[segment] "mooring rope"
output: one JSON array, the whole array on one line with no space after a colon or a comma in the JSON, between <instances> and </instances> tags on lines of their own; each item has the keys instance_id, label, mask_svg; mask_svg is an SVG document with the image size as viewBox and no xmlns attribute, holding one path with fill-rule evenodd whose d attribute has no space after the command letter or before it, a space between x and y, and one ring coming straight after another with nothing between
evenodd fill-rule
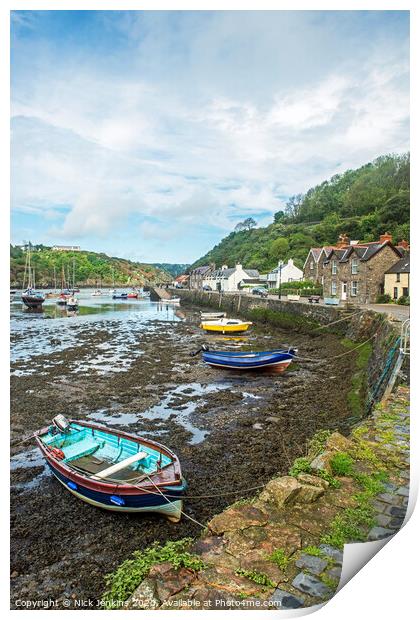
<instances>
[{"instance_id":1,"label":"mooring rope","mask_svg":"<svg viewBox=\"0 0 420 620\"><path fill-rule=\"evenodd\" d=\"M325 325L322 325L318 327L311 331L317 331L321 329L323 329L347 320L358 314L361 314L365 311L361 310L360 310L353 312L353 313L342 318L332 322Z\"/></svg>"},{"instance_id":2,"label":"mooring rope","mask_svg":"<svg viewBox=\"0 0 420 620\"><path fill-rule=\"evenodd\" d=\"M316 362L325 362L343 357L353 352L357 349L360 348L372 340L377 337L377 332L369 338L363 342L359 344L353 348L340 354L326 358L306 358L297 355L293 358L301 361Z\"/></svg>"}]
</instances>

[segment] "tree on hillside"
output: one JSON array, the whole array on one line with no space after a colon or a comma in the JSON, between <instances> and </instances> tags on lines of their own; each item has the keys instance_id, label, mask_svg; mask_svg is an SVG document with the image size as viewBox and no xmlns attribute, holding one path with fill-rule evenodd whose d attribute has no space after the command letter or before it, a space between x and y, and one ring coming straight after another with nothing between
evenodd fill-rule
<instances>
[{"instance_id":1,"label":"tree on hillside","mask_svg":"<svg viewBox=\"0 0 420 620\"><path fill-rule=\"evenodd\" d=\"M235 227L235 232L239 232L245 230L250 230L256 227L257 226L257 222L251 217L247 218L242 222L239 222Z\"/></svg>"},{"instance_id":2,"label":"tree on hillside","mask_svg":"<svg viewBox=\"0 0 420 620\"><path fill-rule=\"evenodd\" d=\"M285 238L280 237L270 242L269 248L269 258L276 261L285 256L289 249L289 241Z\"/></svg>"}]
</instances>

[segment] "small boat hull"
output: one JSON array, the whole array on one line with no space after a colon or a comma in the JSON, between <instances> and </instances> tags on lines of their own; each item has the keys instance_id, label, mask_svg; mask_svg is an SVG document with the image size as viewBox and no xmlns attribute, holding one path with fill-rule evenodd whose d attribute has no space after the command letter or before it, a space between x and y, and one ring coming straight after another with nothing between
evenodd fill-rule
<instances>
[{"instance_id":1,"label":"small boat hull","mask_svg":"<svg viewBox=\"0 0 420 620\"><path fill-rule=\"evenodd\" d=\"M176 523L181 518L183 497L187 484L182 476L179 460L173 452L157 442L88 422L71 420L67 430L59 432L53 426L40 430L36 436L37 443L52 473L67 490L83 501L99 508L119 512L156 512L164 515L170 520Z\"/></svg>"},{"instance_id":2,"label":"small boat hull","mask_svg":"<svg viewBox=\"0 0 420 620\"><path fill-rule=\"evenodd\" d=\"M219 351L203 351L203 361L212 366L236 370L268 370L278 372L283 372L290 364L294 359L297 353L295 349L280 350L261 352L248 352L242 353Z\"/></svg>"},{"instance_id":3,"label":"small boat hull","mask_svg":"<svg viewBox=\"0 0 420 620\"><path fill-rule=\"evenodd\" d=\"M211 321L206 320L201 322L200 327L209 333L213 332L220 333L242 333L247 331L252 324L252 322L242 321L231 321L227 320Z\"/></svg>"},{"instance_id":4,"label":"small boat hull","mask_svg":"<svg viewBox=\"0 0 420 620\"><path fill-rule=\"evenodd\" d=\"M221 319L226 317L226 313L225 312L221 312L207 313L201 312L201 318L203 322L205 322L211 320L216 320Z\"/></svg>"},{"instance_id":5,"label":"small boat hull","mask_svg":"<svg viewBox=\"0 0 420 620\"><path fill-rule=\"evenodd\" d=\"M165 515L170 520L177 523L181 518L183 502L181 498L185 488L185 483L174 489L163 491L165 496L172 501L168 502L160 494L154 495L135 495L129 496L121 494L117 495L95 491L76 483L58 471L51 463L47 461L50 468L53 474L60 483L77 498L95 507L111 511L128 513L154 512ZM120 506L114 502L119 500L125 503Z\"/></svg>"},{"instance_id":6,"label":"small boat hull","mask_svg":"<svg viewBox=\"0 0 420 620\"><path fill-rule=\"evenodd\" d=\"M45 300L45 296L29 295L22 294L22 302L29 308L41 308Z\"/></svg>"}]
</instances>

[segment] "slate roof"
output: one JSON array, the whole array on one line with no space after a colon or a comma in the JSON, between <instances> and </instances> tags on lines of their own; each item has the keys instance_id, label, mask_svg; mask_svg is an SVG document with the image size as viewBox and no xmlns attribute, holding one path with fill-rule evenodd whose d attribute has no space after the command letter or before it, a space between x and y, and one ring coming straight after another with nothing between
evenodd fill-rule
<instances>
[{"instance_id":1,"label":"slate roof","mask_svg":"<svg viewBox=\"0 0 420 620\"><path fill-rule=\"evenodd\" d=\"M205 266L203 266L195 268L192 272L192 274L203 274L209 270L211 268L207 265Z\"/></svg>"},{"instance_id":2,"label":"slate roof","mask_svg":"<svg viewBox=\"0 0 420 620\"><path fill-rule=\"evenodd\" d=\"M338 249L332 248L324 262L329 262L333 253L336 255L340 263L347 262L354 253L361 261L368 261L379 251L385 246L388 245L395 249L397 254L402 255L401 249L394 246L389 242L387 241L382 244L378 242L371 242L343 247Z\"/></svg>"},{"instance_id":3,"label":"slate roof","mask_svg":"<svg viewBox=\"0 0 420 620\"><path fill-rule=\"evenodd\" d=\"M410 273L410 258L409 254L405 256L392 266L389 270L385 272L386 274L409 273Z\"/></svg>"},{"instance_id":4,"label":"slate roof","mask_svg":"<svg viewBox=\"0 0 420 620\"><path fill-rule=\"evenodd\" d=\"M236 268L230 268L226 269L217 269L212 271L210 275L212 277L219 277L228 278L231 274L235 272Z\"/></svg>"},{"instance_id":5,"label":"slate roof","mask_svg":"<svg viewBox=\"0 0 420 620\"><path fill-rule=\"evenodd\" d=\"M255 269L244 269L245 273L251 278L259 278L259 271Z\"/></svg>"}]
</instances>

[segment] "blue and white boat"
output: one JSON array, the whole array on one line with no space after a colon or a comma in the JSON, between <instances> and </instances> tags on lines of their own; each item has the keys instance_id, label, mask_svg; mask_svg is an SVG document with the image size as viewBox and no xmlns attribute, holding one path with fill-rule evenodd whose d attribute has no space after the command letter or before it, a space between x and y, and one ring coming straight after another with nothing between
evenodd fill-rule
<instances>
[{"instance_id":1,"label":"blue and white boat","mask_svg":"<svg viewBox=\"0 0 420 620\"><path fill-rule=\"evenodd\" d=\"M256 370L269 369L281 372L287 368L297 355L297 349L290 348L259 352L244 352L216 351L210 350L203 345L202 352L202 357L203 361L212 366L238 370Z\"/></svg>"},{"instance_id":2,"label":"blue and white boat","mask_svg":"<svg viewBox=\"0 0 420 620\"><path fill-rule=\"evenodd\" d=\"M159 443L85 421L68 420L60 414L54 418L50 426L37 432L35 437L38 445L52 472L61 484L76 497L96 507L122 512L154 512L164 514L170 521L177 522L181 519L183 498L186 487L178 458L173 452Z\"/></svg>"}]
</instances>

